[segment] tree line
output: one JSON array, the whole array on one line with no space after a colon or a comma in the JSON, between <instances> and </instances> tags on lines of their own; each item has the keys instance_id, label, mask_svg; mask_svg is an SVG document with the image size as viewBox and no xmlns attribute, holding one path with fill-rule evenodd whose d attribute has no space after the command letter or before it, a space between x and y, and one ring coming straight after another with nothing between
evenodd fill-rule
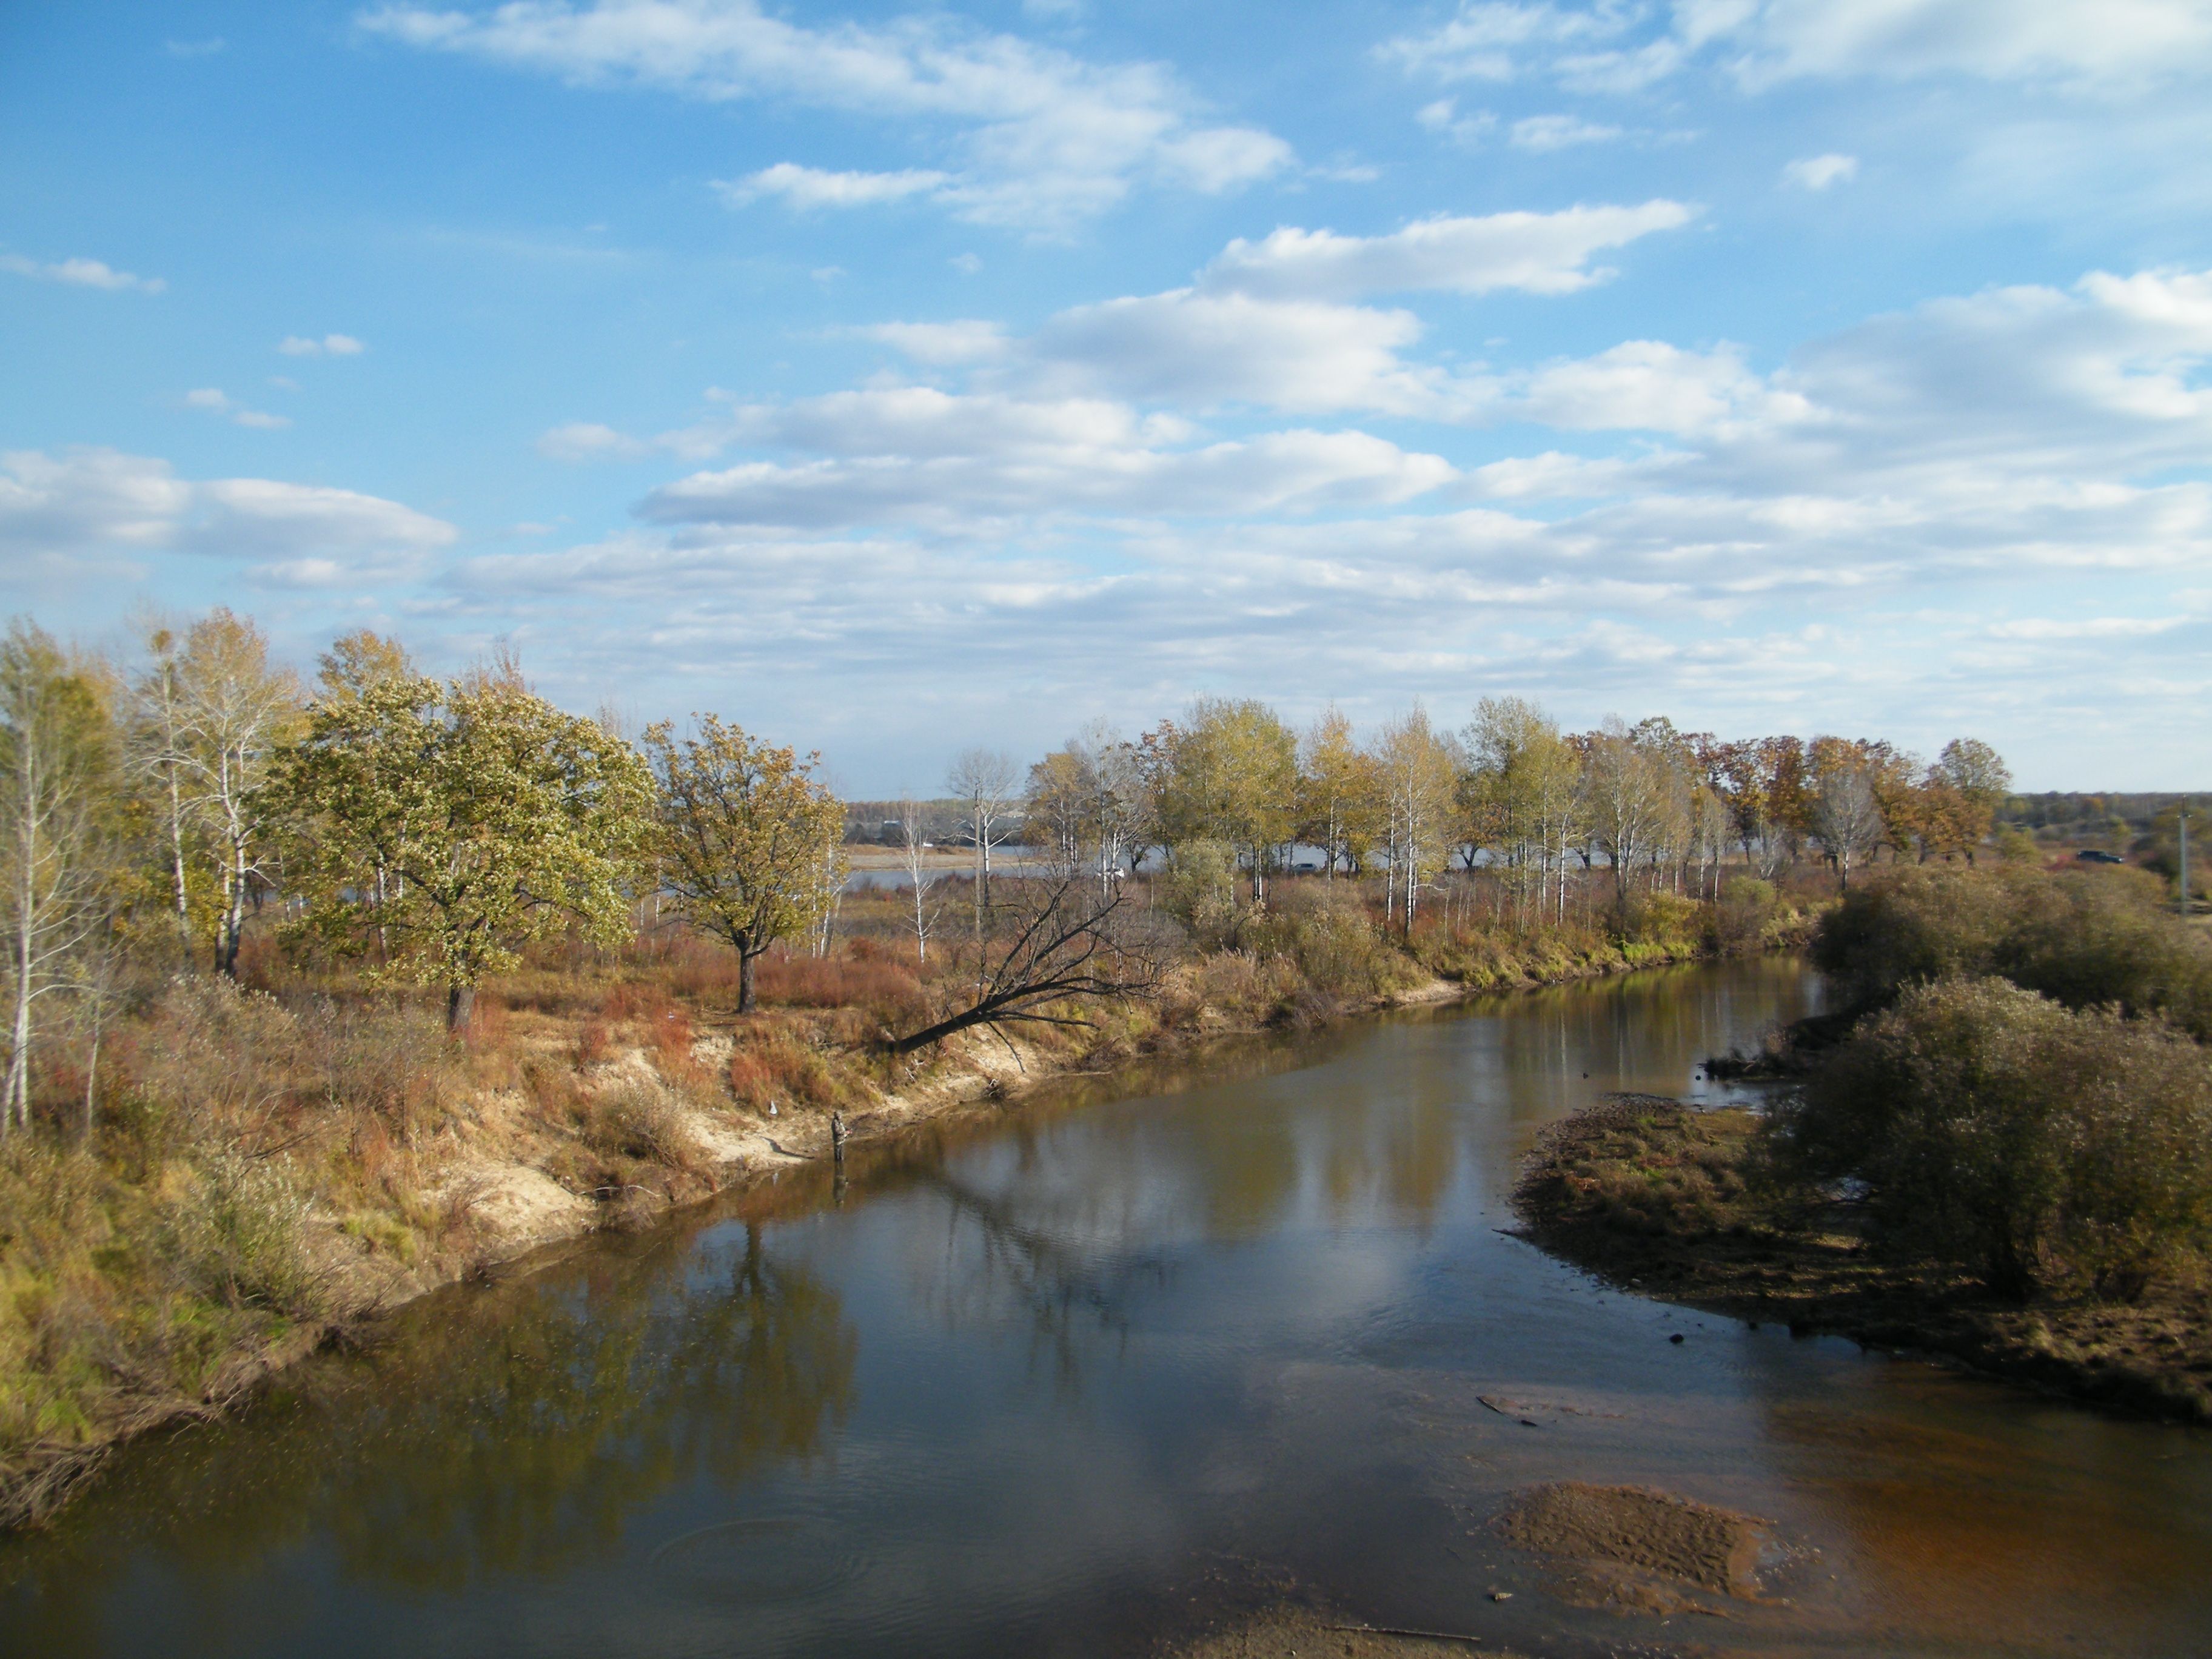
<instances>
[{"instance_id":1,"label":"tree line","mask_svg":"<svg viewBox=\"0 0 2212 1659\"><path fill-rule=\"evenodd\" d=\"M1898 860L1977 854L2011 784L2003 760L1985 742L1956 738L1928 763L1883 740L1779 736L1732 742L1677 729L1663 717L1572 732L1522 697L1484 698L1461 731L1441 730L1419 706L1362 738L1335 708L1299 732L1258 700L1206 697L1131 740L1097 726L1020 773L1009 757L969 750L948 780L982 859L993 819L1018 803L1025 837L1102 873L1138 866L1155 846L1172 860L1206 843L1225 851L1260 903L1272 877L1296 867L1300 847L1314 849L1324 879L1374 872L1383 878L1387 917L1407 933L1434 882L1452 866L1494 867L1510 882L1528 916L1564 915L1568 873L1605 872L1620 904L1641 887L1712 895L1723 860L1738 859L1766 878L1809 856L1826 860L1841 881L1885 851Z\"/></svg>"},{"instance_id":2,"label":"tree line","mask_svg":"<svg viewBox=\"0 0 2212 1659\"><path fill-rule=\"evenodd\" d=\"M0 1127L29 1123L29 1058L49 1018L79 1027L88 1041L87 1105L126 961L163 958L235 978L250 917L274 904L279 938L353 964L368 981L440 989L450 1029L466 1027L477 987L551 934L620 944L644 908L725 943L740 960L740 1012L754 1006L754 963L779 942L826 945L845 874L845 808L821 778L818 757L762 739L711 714L626 737L614 718L570 715L537 694L506 656L444 680L422 673L398 642L363 629L336 640L307 681L276 660L256 624L221 608L189 623L143 626L131 665L66 647L23 618L0 641L0 912L9 1018ZM2009 783L1988 745L1960 738L1926 766L1886 743L1825 737L1727 743L1656 720L1570 732L1525 699L1485 699L1462 731L1440 730L1419 707L1363 738L1334 708L1301 732L1258 700L1206 697L1129 739L1097 725L1029 767L990 749L963 752L947 778L975 859L975 925L979 944L994 925L990 857L1014 820L1064 877L1049 903L1008 920L1003 962L979 961L980 998L1005 997L1023 975L1054 984L1098 943L1120 880L1161 848L1172 866L1218 869L1258 906L1303 847L1319 850L1323 878L1381 878L1387 921L1406 933L1450 866L1496 868L1528 921L1564 915L1569 871L1604 872L1620 905L1642 889L1712 891L1723 858L1737 855L1764 875L1815 852L1844 879L1885 847L1897 859L1975 850ZM1079 872L1101 896L1082 907L1062 901Z\"/></svg>"}]
</instances>

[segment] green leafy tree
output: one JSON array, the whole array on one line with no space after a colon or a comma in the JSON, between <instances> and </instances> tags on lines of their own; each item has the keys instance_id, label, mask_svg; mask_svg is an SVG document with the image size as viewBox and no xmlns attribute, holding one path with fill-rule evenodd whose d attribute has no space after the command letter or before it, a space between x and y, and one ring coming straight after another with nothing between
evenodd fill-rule
<instances>
[{"instance_id":1,"label":"green leafy tree","mask_svg":"<svg viewBox=\"0 0 2212 1659\"><path fill-rule=\"evenodd\" d=\"M1297 736L1267 705L1257 701L1204 697L1194 703L1185 725L1164 725L1150 741L1161 827L1170 844L1200 838L1227 842L1249 856L1255 902L1265 898L1265 869L1270 852L1290 838L1294 823L1298 775Z\"/></svg>"},{"instance_id":2,"label":"green leafy tree","mask_svg":"<svg viewBox=\"0 0 2212 1659\"><path fill-rule=\"evenodd\" d=\"M812 775L820 757L811 754L802 762L793 749L771 745L712 715L696 716L699 735L679 741L666 721L648 728L643 737L658 792L656 857L662 892L690 925L728 942L740 958L740 1012L755 1006L755 963L774 943L809 933L827 913L842 879L844 804Z\"/></svg>"},{"instance_id":3,"label":"green leafy tree","mask_svg":"<svg viewBox=\"0 0 2212 1659\"><path fill-rule=\"evenodd\" d=\"M653 779L642 759L596 722L567 714L536 696L510 670L451 684L398 672L319 697L309 708L305 736L284 754L270 790L292 826L289 884L310 901L304 927L344 951L364 950L371 928L380 929L390 954L372 975L444 987L448 1029L465 1029L482 978L516 963L520 945L574 921L591 938L617 943L629 927L630 886L653 831ZM385 872L389 886L380 900L363 872Z\"/></svg>"}]
</instances>

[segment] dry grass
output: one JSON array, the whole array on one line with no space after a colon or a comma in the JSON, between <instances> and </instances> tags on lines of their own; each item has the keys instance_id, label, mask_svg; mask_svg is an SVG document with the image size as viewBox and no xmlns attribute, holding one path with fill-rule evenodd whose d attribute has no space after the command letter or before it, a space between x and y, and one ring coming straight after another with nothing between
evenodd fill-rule
<instances>
[{"instance_id":1,"label":"dry grass","mask_svg":"<svg viewBox=\"0 0 2212 1659\"><path fill-rule=\"evenodd\" d=\"M1599 1273L1648 1293L1750 1318L1786 1321L1793 1331L1835 1331L1873 1346L1930 1353L2046 1390L2142 1413L2212 1423L2212 1294L2197 1279L2171 1279L2137 1304L2117 1304L2080 1296L2047 1296L2027 1304L1993 1297L1960 1267L1880 1256L1865 1249L1849 1215L1793 1197L1769 1182L1758 1146L1757 1120L1744 1112L1699 1112L1651 1097L1618 1097L1552 1127L1539 1139L1514 1197L1531 1237Z\"/></svg>"}]
</instances>

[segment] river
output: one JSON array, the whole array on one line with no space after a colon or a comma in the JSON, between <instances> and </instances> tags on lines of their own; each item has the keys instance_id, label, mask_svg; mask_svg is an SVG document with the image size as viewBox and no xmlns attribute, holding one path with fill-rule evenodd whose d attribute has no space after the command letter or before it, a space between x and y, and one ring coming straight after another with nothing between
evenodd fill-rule
<instances>
[{"instance_id":1,"label":"river","mask_svg":"<svg viewBox=\"0 0 2212 1659\"><path fill-rule=\"evenodd\" d=\"M1468 1632L1526 1653L2179 1655L2212 1650L2212 1436L2109 1419L1935 1368L1615 1293L1505 1233L1514 1169L1539 1127L1608 1088L1711 1095L1696 1060L1815 1006L1818 985L1793 962L1760 961L1649 973L1228 1048L1180 1066L1062 1084L1018 1107L858 1152L842 1190L812 1168L632 1237L595 1239L491 1286L456 1287L404 1310L376 1348L316 1359L240 1418L132 1446L50 1531L0 1546L0 1653L42 1656L1084 1656L1127 1653L1287 1595L1381 1624ZM1770 1518L1790 1551L1773 1596L1718 1620L1579 1609L1547 1595L1540 1565L1497 1542L1484 1522L1510 1489L1557 1479L1650 1484Z\"/></svg>"}]
</instances>

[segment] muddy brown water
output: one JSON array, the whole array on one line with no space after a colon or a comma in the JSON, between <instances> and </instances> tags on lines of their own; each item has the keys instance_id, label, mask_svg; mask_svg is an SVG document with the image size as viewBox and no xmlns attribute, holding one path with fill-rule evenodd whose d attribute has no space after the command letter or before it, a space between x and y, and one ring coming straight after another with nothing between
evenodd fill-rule
<instances>
[{"instance_id":1,"label":"muddy brown water","mask_svg":"<svg viewBox=\"0 0 2212 1659\"><path fill-rule=\"evenodd\" d=\"M2212 1438L2195 1430L2109 1419L1932 1367L1618 1294L1503 1232L1514 1168L1538 1127L1606 1088L1717 1097L1695 1060L1816 1005L1817 984L1794 963L1771 961L1655 972L1231 1049L1184 1068L1067 1085L1013 1110L858 1152L842 1192L817 1169L688 1214L646 1236L596 1240L491 1287L460 1287L404 1310L380 1347L312 1362L245 1416L131 1448L51 1532L0 1545L0 1652L13 1656L1084 1656L1140 1652L1286 1596L1384 1626L1462 1632L1524 1653L2181 1655L2212 1651ZM1723 1618L1578 1607L1547 1591L1556 1565L1514 1550L1490 1523L1511 1493L1548 1480L1650 1486L1773 1522L1760 1599L1729 1598Z\"/></svg>"}]
</instances>

